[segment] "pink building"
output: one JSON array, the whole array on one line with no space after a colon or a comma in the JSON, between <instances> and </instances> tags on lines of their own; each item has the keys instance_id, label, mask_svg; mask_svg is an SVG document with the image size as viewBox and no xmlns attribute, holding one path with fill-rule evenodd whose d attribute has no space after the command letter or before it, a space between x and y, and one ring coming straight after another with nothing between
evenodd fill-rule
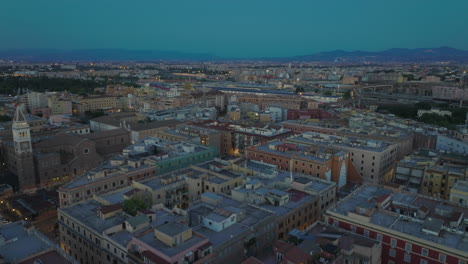
<instances>
[{"instance_id":1,"label":"pink building","mask_svg":"<svg viewBox=\"0 0 468 264\"><path fill-rule=\"evenodd\" d=\"M34 115L38 116L42 115L42 117L47 118L52 114L52 110L50 108L46 107L41 107L39 108L32 108L31 110L31 114Z\"/></svg>"}]
</instances>

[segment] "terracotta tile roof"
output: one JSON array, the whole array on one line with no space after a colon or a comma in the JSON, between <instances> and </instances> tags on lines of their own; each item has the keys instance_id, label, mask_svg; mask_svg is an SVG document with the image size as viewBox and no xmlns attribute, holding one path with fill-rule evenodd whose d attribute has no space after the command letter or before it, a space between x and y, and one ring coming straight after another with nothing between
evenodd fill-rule
<instances>
[{"instance_id":1,"label":"terracotta tile roof","mask_svg":"<svg viewBox=\"0 0 468 264\"><path fill-rule=\"evenodd\" d=\"M107 214L116 211L121 210L123 208L122 204L118 203L120 204L106 205L104 205L97 209L103 214Z\"/></svg>"}]
</instances>

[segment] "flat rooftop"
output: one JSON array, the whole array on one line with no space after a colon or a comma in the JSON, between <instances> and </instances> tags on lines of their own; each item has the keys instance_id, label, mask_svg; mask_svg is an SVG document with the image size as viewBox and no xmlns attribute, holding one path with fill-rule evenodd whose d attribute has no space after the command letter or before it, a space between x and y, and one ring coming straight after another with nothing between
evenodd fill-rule
<instances>
[{"instance_id":1,"label":"flat rooftop","mask_svg":"<svg viewBox=\"0 0 468 264\"><path fill-rule=\"evenodd\" d=\"M145 234L135 238L142 241L148 245L156 249L161 252L167 256L171 257L176 255L183 251L184 251L194 246L205 239L204 237L198 236L194 234L191 238L177 245L178 246L171 247L162 242L156 238L154 232L149 232Z\"/></svg>"},{"instance_id":2,"label":"flat rooftop","mask_svg":"<svg viewBox=\"0 0 468 264\"><path fill-rule=\"evenodd\" d=\"M377 140L366 140L366 139L341 136L330 135L321 133L311 132L304 132L306 133L286 139L288 141L293 142L297 142L305 144L315 144L332 148L337 148L342 147L359 149L376 152L381 152L386 150L394 144L385 141Z\"/></svg>"},{"instance_id":3,"label":"flat rooftop","mask_svg":"<svg viewBox=\"0 0 468 264\"><path fill-rule=\"evenodd\" d=\"M124 213L118 213L106 219L102 219L97 215L97 211L99 207L104 205L95 200L91 200L89 201L75 204L71 206L63 208L59 208L59 211L62 211L89 228L90 228L99 233L102 233L103 231L115 226L120 225L130 217Z\"/></svg>"},{"instance_id":4,"label":"flat rooftop","mask_svg":"<svg viewBox=\"0 0 468 264\"><path fill-rule=\"evenodd\" d=\"M465 230L468 226L463 221L453 232L452 228L441 228L438 235L423 231L423 227L426 220L434 218L442 220L446 227L451 222L456 221L461 217L468 215L468 208L454 205L442 200L432 199L426 198L421 195L388 189L376 185L366 184L359 188L332 207L328 211L351 217L349 213L361 214L355 208L363 208L370 211L361 217L368 217L370 223L386 228L389 232L396 231L455 249L459 250L463 252L468 252L468 241L464 235ZM422 208L427 208L428 214L424 218L417 216L417 211ZM379 203L386 199L386 197L390 197L390 202L385 207L377 208ZM408 213L404 215L399 215L398 210L404 210ZM450 212L447 214L439 211Z\"/></svg>"},{"instance_id":5,"label":"flat rooftop","mask_svg":"<svg viewBox=\"0 0 468 264\"><path fill-rule=\"evenodd\" d=\"M35 231L28 233L22 221L20 221L0 226L0 238L7 243L0 245L0 253L7 263L11 262L15 262L40 253L48 251L58 246L53 243L47 238L39 232Z\"/></svg>"}]
</instances>

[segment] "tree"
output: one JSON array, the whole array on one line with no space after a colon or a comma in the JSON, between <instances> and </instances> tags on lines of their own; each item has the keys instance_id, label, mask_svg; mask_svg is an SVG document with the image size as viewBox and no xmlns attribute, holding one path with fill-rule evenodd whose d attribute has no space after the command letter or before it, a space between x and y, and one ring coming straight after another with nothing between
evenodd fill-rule
<instances>
[{"instance_id":1,"label":"tree","mask_svg":"<svg viewBox=\"0 0 468 264\"><path fill-rule=\"evenodd\" d=\"M103 109L99 109L95 110L89 110L85 111L85 113L86 117L87 117L91 119L106 115L106 114Z\"/></svg>"},{"instance_id":2,"label":"tree","mask_svg":"<svg viewBox=\"0 0 468 264\"><path fill-rule=\"evenodd\" d=\"M10 121L12 120L10 116L4 115L0 115L0 122L5 122Z\"/></svg>"},{"instance_id":3,"label":"tree","mask_svg":"<svg viewBox=\"0 0 468 264\"><path fill-rule=\"evenodd\" d=\"M133 216L135 216L139 210L145 209L149 208L149 205L147 204L142 200L136 198L132 198L132 199L125 200L123 204L123 210L127 213Z\"/></svg>"},{"instance_id":4,"label":"tree","mask_svg":"<svg viewBox=\"0 0 468 264\"><path fill-rule=\"evenodd\" d=\"M426 110L430 110L432 107L431 103L425 102L419 102L415 104L415 106L418 110L421 109Z\"/></svg>"},{"instance_id":5,"label":"tree","mask_svg":"<svg viewBox=\"0 0 468 264\"><path fill-rule=\"evenodd\" d=\"M331 96L332 94L332 92L330 91L326 91L322 94L326 96Z\"/></svg>"},{"instance_id":6,"label":"tree","mask_svg":"<svg viewBox=\"0 0 468 264\"><path fill-rule=\"evenodd\" d=\"M297 87L295 91L295 93L301 93L305 92L304 88L302 87Z\"/></svg>"},{"instance_id":7,"label":"tree","mask_svg":"<svg viewBox=\"0 0 468 264\"><path fill-rule=\"evenodd\" d=\"M351 91L349 90L347 91L343 94L343 98L347 100L350 99L351 99Z\"/></svg>"}]
</instances>

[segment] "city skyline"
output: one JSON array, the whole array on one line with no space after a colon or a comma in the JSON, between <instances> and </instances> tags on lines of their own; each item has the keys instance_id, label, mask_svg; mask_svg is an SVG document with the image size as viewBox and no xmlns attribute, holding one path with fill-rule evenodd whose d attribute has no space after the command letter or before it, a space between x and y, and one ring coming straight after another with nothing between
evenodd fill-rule
<instances>
[{"instance_id":1,"label":"city skyline","mask_svg":"<svg viewBox=\"0 0 468 264\"><path fill-rule=\"evenodd\" d=\"M392 264L406 263L435 264L468 264L468 41L466 12L468 1L402 0L268 1L187 1L60 0L38 1L7 1L0 6L0 263L135 264L307 264L343 263Z\"/></svg>"},{"instance_id":2,"label":"city skyline","mask_svg":"<svg viewBox=\"0 0 468 264\"><path fill-rule=\"evenodd\" d=\"M17 49L118 49L174 51L188 53L208 53L219 57L236 58L297 56L335 50L352 50L379 51L392 48L432 48L444 46L468 50L468 37L462 33L467 26L463 11L468 7L468 3L463 1L454 1L453 5L447 5L438 1L413 1L409 3L393 0L391 4L366 1L349 3L345 1L335 1L328 3L310 3L298 0L294 5L286 5L280 1L248 3L244 0L233 5L221 4L213 1L173 3L159 3L144 1L137 5L125 5L122 1L91 3L87 1L65 3L53 0L46 8L41 3L31 2L27 5L20 5L16 2L5 3L0 14L0 27L4 37L0 46L0 50ZM384 10L386 15L382 16Z\"/></svg>"}]
</instances>

